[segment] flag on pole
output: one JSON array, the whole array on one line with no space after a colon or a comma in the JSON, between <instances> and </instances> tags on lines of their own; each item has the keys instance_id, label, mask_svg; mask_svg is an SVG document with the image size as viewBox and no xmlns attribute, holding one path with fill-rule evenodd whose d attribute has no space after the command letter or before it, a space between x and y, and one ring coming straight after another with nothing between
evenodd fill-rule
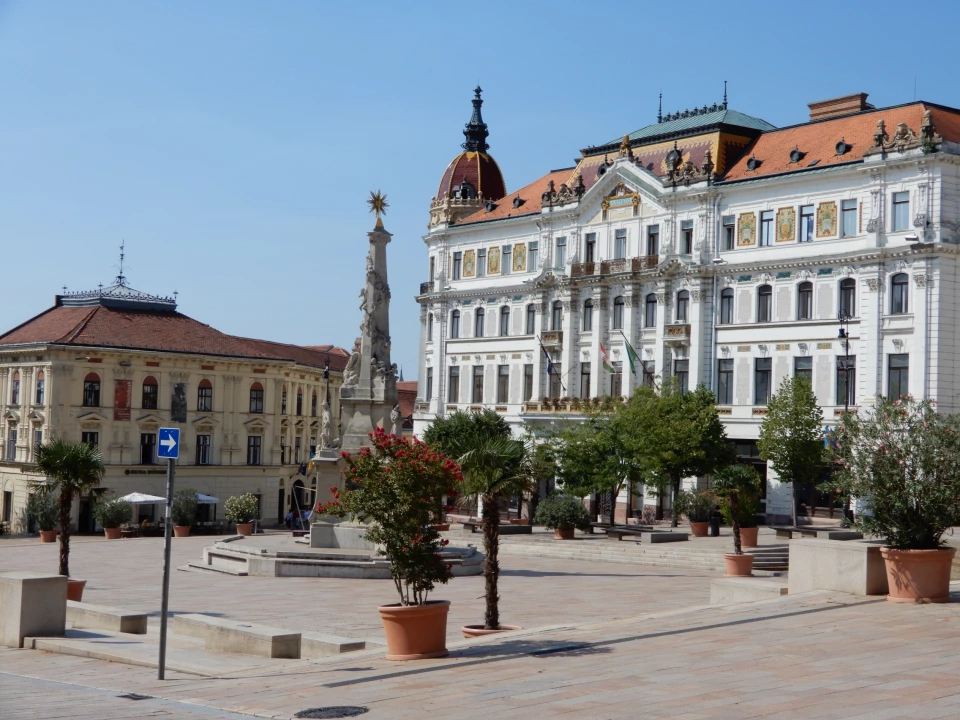
<instances>
[{"instance_id":1,"label":"flag on pole","mask_svg":"<svg viewBox=\"0 0 960 720\"><path fill-rule=\"evenodd\" d=\"M632 374L636 375L636 363L639 362L639 355L632 346L626 336L621 331L621 335L623 336L626 348L628 358Z\"/></svg>"},{"instance_id":2,"label":"flag on pole","mask_svg":"<svg viewBox=\"0 0 960 720\"><path fill-rule=\"evenodd\" d=\"M601 343L599 346L600 349L602 366L610 373L615 373L614 369L609 362L606 350Z\"/></svg>"},{"instance_id":3,"label":"flag on pole","mask_svg":"<svg viewBox=\"0 0 960 720\"><path fill-rule=\"evenodd\" d=\"M546 364L545 368L548 375L552 375L553 371L553 367L551 359L549 354L543 346L541 341L540 346L546 360Z\"/></svg>"}]
</instances>

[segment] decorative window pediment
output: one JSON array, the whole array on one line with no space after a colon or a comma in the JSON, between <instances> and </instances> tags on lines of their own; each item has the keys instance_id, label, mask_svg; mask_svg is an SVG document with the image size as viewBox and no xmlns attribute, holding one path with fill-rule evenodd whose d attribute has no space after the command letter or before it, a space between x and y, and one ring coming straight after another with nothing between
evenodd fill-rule
<instances>
[{"instance_id":1,"label":"decorative window pediment","mask_svg":"<svg viewBox=\"0 0 960 720\"><path fill-rule=\"evenodd\" d=\"M149 413L136 419L138 426L141 431L156 431L159 427L170 424L158 415L152 413Z\"/></svg>"},{"instance_id":2,"label":"decorative window pediment","mask_svg":"<svg viewBox=\"0 0 960 720\"><path fill-rule=\"evenodd\" d=\"M4 413L3 418L11 422L19 422L21 416L16 411L9 409Z\"/></svg>"},{"instance_id":3,"label":"decorative window pediment","mask_svg":"<svg viewBox=\"0 0 960 720\"><path fill-rule=\"evenodd\" d=\"M638 216L640 205L640 194L632 189L622 182L617 182L612 191L601 200L602 219L607 220L609 210L619 208L631 208L633 217Z\"/></svg>"},{"instance_id":4,"label":"decorative window pediment","mask_svg":"<svg viewBox=\"0 0 960 720\"><path fill-rule=\"evenodd\" d=\"M267 431L268 428L266 423L262 420L258 418L251 419L244 424L247 434L264 435Z\"/></svg>"}]
</instances>

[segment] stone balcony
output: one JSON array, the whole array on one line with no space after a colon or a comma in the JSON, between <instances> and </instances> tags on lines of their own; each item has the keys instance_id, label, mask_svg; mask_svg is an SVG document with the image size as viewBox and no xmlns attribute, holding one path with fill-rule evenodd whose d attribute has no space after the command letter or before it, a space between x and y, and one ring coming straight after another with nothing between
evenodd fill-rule
<instances>
[{"instance_id":1,"label":"stone balcony","mask_svg":"<svg viewBox=\"0 0 960 720\"><path fill-rule=\"evenodd\" d=\"M558 399L527 402L522 404L521 414L581 414L584 402L579 400L575 401L570 398L556 398Z\"/></svg>"},{"instance_id":2,"label":"stone balcony","mask_svg":"<svg viewBox=\"0 0 960 720\"><path fill-rule=\"evenodd\" d=\"M638 272L655 268L659 262L659 256L654 255L638 257L608 260L600 262L575 263L571 269L571 277L575 278L599 275L607 275Z\"/></svg>"},{"instance_id":3,"label":"stone balcony","mask_svg":"<svg viewBox=\"0 0 960 720\"><path fill-rule=\"evenodd\" d=\"M681 344L689 344L691 332L691 325L687 323L672 323L666 325L664 329L664 341L668 343Z\"/></svg>"},{"instance_id":4,"label":"stone balcony","mask_svg":"<svg viewBox=\"0 0 960 720\"><path fill-rule=\"evenodd\" d=\"M424 282L420 284L420 295L423 295L434 292L434 282Z\"/></svg>"},{"instance_id":5,"label":"stone balcony","mask_svg":"<svg viewBox=\"0 0 960 720\"><path fill-rule=\"evenodd\" d=\"M563 345L563 331L549 331L542 334L542 342L545 347L558 347Z\"/></svg>"}]
</instances>

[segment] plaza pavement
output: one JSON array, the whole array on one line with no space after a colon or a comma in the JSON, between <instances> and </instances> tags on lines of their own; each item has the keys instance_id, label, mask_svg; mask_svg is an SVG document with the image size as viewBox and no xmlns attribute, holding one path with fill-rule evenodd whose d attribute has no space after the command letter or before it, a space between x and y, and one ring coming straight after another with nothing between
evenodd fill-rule
<instances>
[{"instance_id":1,"label":"plaza pavement","mask_svg":"<svg viewBox=\"0 0 960 720\"><path fill-rule=\"evenodd\" d=\"M960 604L908 606L831 593L814 593L758 603L712 607L696 603L712 575L681 571L682 578L662 577L668 569L560 562L564 575L556 576L555 562L531 558L505 558L508 569L534 568L502 590L509 617L531 611L526 627L562 626L512 637L489 638L480 644L452 644L449 658L411 663L390 663L379 648L321 661L292 661L280 668L256 669L210 678L171 673L165 682L157 681L153 669L25 650L0 649L0 718L70 718L114 720L157 716L180 718L257 716L287 718L306 708L354 704L370 708L364 718L462 718L679 719L803 718L807 720L895 720L901 718L960 718ZM285 583L306 581L319 593L299 589L300 612L323 618L322 605L311 598L325 595L318 580L249 578L177 573L175 586L195 612L225 605L234 613L241 582L263 580L282 598ZM97 594L124 587L123 574L137 571L142 593L153 583L152 549L130 542L122 550L113 542L111 570L93 570L106 546L97 540L75 548ZM0 543L0 567L41 558L34 549L22 552ZM439 594L468 604L467 592L481 589L458 578ZM380 592L371 587L380 581L351 581L372 585L357 590L351 602L362 606ZM152 696L139 702L118 697L126 692ZM270 590L252 591L267 603ZM230 585L207 584L221 577Z\"/></svg>"}]
</instances>

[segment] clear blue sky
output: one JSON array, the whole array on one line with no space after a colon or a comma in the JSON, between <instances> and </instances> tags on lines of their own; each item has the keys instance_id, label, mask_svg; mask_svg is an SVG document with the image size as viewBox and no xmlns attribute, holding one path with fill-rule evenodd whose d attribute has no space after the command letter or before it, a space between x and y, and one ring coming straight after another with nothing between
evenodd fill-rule
<instances>
[{"instance_id":1,"label":"clear blue sky","mask_svg":"<svg viewBox=\"0 0 960 720\"><path fill-rule=\"evenodd\" d=\"M125 238L132 286L162 295L180 290L180 310L225 332L293 343L350 345L359 328L358 293L363 281L368 190L381 188L390 198L393 359L414 379L420 322L414 296L428 271L422 238L440 175L459 148L475 84L483 86L491 149L511 190L554 168L570 165L581 149L654 122L661 87L665 113L720 100L727 79L732 107L782 126L805 120L809 102L863 90L877 106L904 103L916 97L960 107L955 48L946 35L960 20L960 3L934 1L919 5L888 2L723 3L491 2L248 2L232 0L144 2L0 0L0 240L4 251L0 328L10 328L48 307L59 288L90 289L116 275L117 247Z\"/></svg>"}]
</instances>

